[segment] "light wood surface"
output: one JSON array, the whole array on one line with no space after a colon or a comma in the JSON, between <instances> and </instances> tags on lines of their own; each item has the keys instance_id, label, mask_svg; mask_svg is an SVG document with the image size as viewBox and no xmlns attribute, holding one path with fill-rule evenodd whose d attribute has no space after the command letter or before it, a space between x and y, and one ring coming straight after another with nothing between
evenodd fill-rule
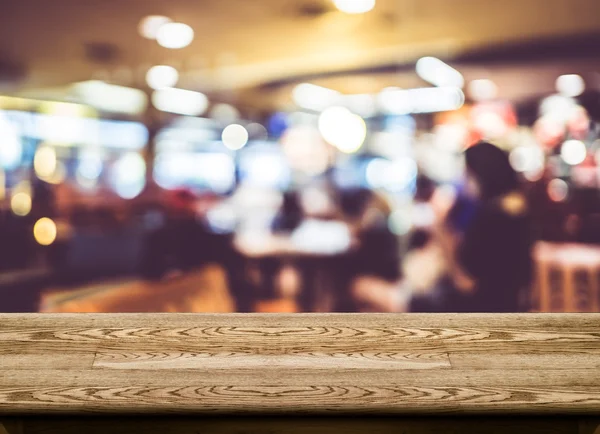
<instances>
[{"instance_id":1,"label":"light wood surface","mask_svg":"<svg viewBox=\"0 0 600 434\"><path fill-rule=\"evenodd\" d=\"M243 414L280 414L301 413L334 415L351 413L411 415L434 414L447 415L518 414L600 415L600 314L514 314L492 315L470 314L324 314L261 315L257 314L106 314L26 315L0 315L0 415L82 414L159 414L204 415L230 413Z\"/></svg>"}]
</instances>

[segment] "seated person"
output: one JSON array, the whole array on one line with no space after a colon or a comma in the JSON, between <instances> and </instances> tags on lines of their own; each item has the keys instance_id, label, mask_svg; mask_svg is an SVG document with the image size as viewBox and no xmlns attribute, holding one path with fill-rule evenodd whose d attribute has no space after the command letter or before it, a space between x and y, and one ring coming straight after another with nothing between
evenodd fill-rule
<instances>
[{"instance_id":1,"label":"seated person","mask_svg":"<svg viewBox=\"0 0 600 434\"><path fill-rule=\"evenodd\" d=\"M519 190L518 178L510 164L507 155L500 149L488 143L480 143L466 150L467 174L465 196L460 196L455 205L434 232L435 243L429 249L430 254L437 251L435 256L442 259L441 274L432 273L435 267L417 266L413 276L424 272L435 277L435 283L428 294L419 294L414 278L405 272L407 278L392 285L374 280L357 282L354 288L354 294L357 299L380 311L447 312L515 312L528 309L522 303L523 290L527 290L532 278L532 231L526 200ZM428 249L422 247L415 252L425 253Z\"/></svg>"}]
</instances>

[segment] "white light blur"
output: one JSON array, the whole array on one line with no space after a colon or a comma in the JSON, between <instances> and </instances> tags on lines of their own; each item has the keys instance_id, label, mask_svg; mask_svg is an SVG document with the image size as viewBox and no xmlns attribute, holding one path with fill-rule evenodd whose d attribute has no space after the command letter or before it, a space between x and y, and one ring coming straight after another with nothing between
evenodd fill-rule
<instances>
[{"instance_id":1,"label":"white light blur","mask_svg":"<svg viewBox=\"0 0 600 434\"><path fill-rule=\"evenodd\" d=\"M111 177L110 182L115 192L123 199L132 199L138 196L143 190L146 184L146 164L142 156L138 153L127 153L118 160L114 165L111 171Z\"/></svg>"},{"instance_id":2,"label":"white light blur","mask_svg":"<svg viewBox=\"0 0 600 434\"><path fill-rule=\"evenodd\" d=\"M268 138L268 131L266 127L259 123L252 123L248 125L247 130L250 137L255 140L267 140Z\"/></svg>"},{"instance_id":3,"label":"white light blur","mask_svg":"<svg viewBox=\"0 0 600 434\"><path fill-rule=\"evenodd\" d=\"M157 42L163 47L171 49L179 49L184 48L190 45L194 39L194 32L192 28L186 24L169 22L161 26L158 30L156 37Z\"/></svg>"},{"instance_id":4,"label":"white light blur","mask_svg":"<svg viewBox=\"0 0 600 434\"><path fill-rule=\"evenodd\" d=\"M240 114L238 110L232 105L223 103L218 104L214 105L210 112L210 117L215 120L224 124L230 124L234 122L240 118Z\"/></svg>"},{"instance_id":5,"label":"white light blur","mask_svg":"<svg viewBox=\"0 0 600 434\"><path fill-rule=\"evenodd\" d=\"M496 98L498 94L498 88L496 84L491 80L487 79L478 79L470 82L468 86L468 92L471 98L475 101L480 102L492 100Z\"/></svg>"},{"instance_id":6,"label":"white light blur","mask_svg":"<svg viewBox=\"0 0 600 434\"><path fill-rule=\"evenodd\" d=\"M165 16L155 15L151 15L153 16L148 16L141 20L138 27L138 31L142 37L153 40L156 39L159 29L164 25L171 22L171 19Z\"/></svg>"},{"instance_id":7,"label":"white light blur","mask_svg":"<svg viewBox=\"0 0 600 434\"><path fill-rule=\"evenodd\" d=\"M171 113L190 116L200 116L207 110L209 103L208 98L203 93L179 89L173 88L165 88L154 91L152 95L152 100L153 104L158 110Z\"/></svg>"},{"instance_id":8,"label":"white light blur","mask_svg":"<svg viewBox=\"0 0 600 434\"><path fill-rule=\"evenodd\" d=\"M511 151L509 156L510 162L514 170L518 172L533 172L541 170L544 166L544 154L541 148L529 146L520 146Z\"/></svg>"},{"instance_id":9,"label":"white light blur","mask_svg":"<svg viewBox=\"0 0 600 434\"><path fill-rule=\"evenodd\" d=\"M72 86L70 90L70 96L79 102L93 107L102 111L135 115L143 114L146 110L148 105L148 99L146 93L137 89L109 84L102 81L93 80L79 83Z\"/></svg>"},{"instance_id":10,"label":"white light blur","mask_svg":"<svg viewBox=\"0 0 600 434\"><path fill-rule=\"evenodd\" d=\"M23 192L17 192L11 199L11 210L15 215L23 217L29 215L32 209L32 200L31 196L27 193Z\"/></svg>"},{"instance_id":11,"label":"white light blur","mask_svg":"<svg viewBox=\"0 0 600 434\"><path fill-rule=\"evenodd\" d=\"M376 0L333 0L335 6L342 12L349 14L359 14L366 13L374 9L376 4Z\"/></svg>"},{"instance_id":12,"label":"white light blur","mask_svg":"<svg viewBox=\"0 0 600 434\"><path fill-rule=\"evenodd\" d=\"M342 152L347 153L354 153L358 151L365 141L367 133L367 129L365 121L359 116L354 114L344 107L332 107L325 110L319 118L319 130L325 141L332 145Z\"/></svg>"},{"instance_id":13,"label":"white light blur","mask_svg":"<svg viewBox=\"0 0 600 434\"><path fill-rule=\"evenodd\" d=\"M373 159L367 166L366 173L366 180L370 187L375 189L382 188L392 192L401 192L408 188L417 175L417 166L415 161L410 158L406 157L393 161L380 158Z\"/></svg>"},{"instance_id":14,"label":"white light blur","mask_svg":"<svg viewBox=\"0 0 600 434\"><path fill-rule=\"evenodd\" d=\"M568 97L576 97L581 95L585 90L585 83L583 79L580 75L574 74L570 74L566 75L559 76L556 82L556 90L562 95Z\"/></svg>"},{"instance_id":15,"label":"white light blur","mask_svg":"<svg viewBox=\"0 0 600 434\"><path fill-rule=\"evenodd\" d=\"M585 145L582 141L576 140L568 140L563 143L561 150L561 157L566 164L573 165L577 165L583 162L587 155L587 149Z\"/></svg>"},{"instance_id":16,"label":"white light blur","mask_svg":"<svg viewBox=\"0 0 600 434\"><path fill-rule=\"evenodd\" d=\"M567 183L563 180L558 178L549 182L547 189L548 195L552 201L557 202L561 202L567 199L569 192L569 187Z\"/></svg>"},{"instance_id":17,"label":"white light blur","mask_svg":"<svg viewBox=\"0 0 600 434\"><path fill-rule=\"evenodd\" d=\"M404 90L400 89L386 89L379 94L378 99L379 106L384 113L392 115L403 115L421 113L430 113L457 110L462 107L465 101L465 96L461 89L454 87L439 87L437 88L424 88Z\"/></svg>"},{"instance_id":18,"label":"white light blur","mask_svg":"<svg viewBox=\"0 0 600 434\"><path fill-rule=\"evenodd\" d=\"M329 166L329 157L330 147L324 142L322 137L317 129L307 125L291 127L286 131L281 139L284 154L291 168L312 176L321 174L325 172Z\"/></svg>"},{"instance_id":19,"label":"white light blur","mask_svg":"<svg viewBox=\"0 0 600 434\"><path fill-rule=\"evenodd\" d=\"M419 60L416 65L416 71L420 78L438 87L454 87L463 88L465 83L462 74L458 71L439 59L432 57L424 57Z\"/></svg>"},{"instance_id":20,"label":"white light blur","mask_svg":"<svg viewBox=\"0 0 600 434\"><path fill-rule=\"evenodd\" d=\"M405 235L409 233L413 225L412 221L411 216L408 212L400 210L395 210L390 216L388 222L388 226L391 232L395 234L400 236Z\"/></svg>"},{"instance_id":21,"label":"white light blur","mask_svg":"<svg viewBox=\"0 0 600 434\"><path fill-rule=\"evenodd\" d=\"M223 153L203 154L195 154L183 152L161 152L157 157L155 162L153 174L154 179L159 186L166 189L173 189L190 183L194 183L199 181L208 183L210 188L219 193L224 193L230 190L235 183L235 164L232 158L228 155Z\"/></svg>"},{"instance_id":22,"label":"white light blur","mask_svg":"<svg viewBox=\"0 0 600 434\"><path fill-rule=\"evenodd\" d=\"M308 83L304 83L296 86L292 93L293 100L296 105L305 109L317 111L321 111L336 104L340 101L341 95L340 93L334 90Z\"/></svg>"},{"instance_id":23,"label":"white light blur","mask_svg":"<svg viewBox=\"0 0 600 434\"><path fill-rule=\"evenodd\" d=\"M357 114L364 118L373 117L377 112L377 104L375 96L368 94L356 94L354 95L347 95L343 97L344 106L348 108L352 112Z\"/></svg>"},{"instance_id":24,"label":"white light blur","mask_svg":"<svg viewBox=\"0 0 600 434\"><path fill-rule=\"evenodd\" d=\"M146 81L149 87L156 90L158 89L174 87L177 83L179 79L179 75L178 71L174 67L166 65L158 65L149 69L146 75Z\"/></svg>"},{"instance_id":25,"label":"white light blur","mask_svg":"<svg viewBox=\"0 0 600 434\"><path fill-rule=\"evenodd\" d=\"M229 205L222 204L213 208L207 212L206 218L212 230L217 233L230 233L234 231L237 224L237 216L233 207Z\"/></svg>"},{"instance_id":26,"label":"white light blur","mask_svg":"<svg viewBox=\"0 0 600 434\"><path fill-rule=\"evenodd\" d=\"M249 136L248 131L241 125L237 124L233 124L228 126L223 130L222 137L222 141L225 146L229 149L234 150L238 150L244 147L248 142Z\"/></svg>"},{"instance_id":27,"label":"white light blur","mask_svg":"<svg viewBox=\"0 0 600 434\"><path fill-rule=\"evenodd\" d=\"M35 239L40 245L44 246L48 246L54 243L57 237L57 227L54 221L48 218L41 218L35 223L34 228L34 235Z\"/></svg>"},{"instance_id":28,"label":"white light blur","mask_svg":"<svg viewBox=\"0 0 600 434\"><path fill-rule=\"evenodd\" d=\"M57 168L57 158L56 151L52 148L48 146L41 146L36 152L34 158L34 169L37 176L41 179L46 179L52 176L55 172Z\"/></svg>"},{"instance_id":29,"label":"white light blur","mask_svg":"<svg viewBox=\"0 0 600 434\"><path fill-rule=\"evenodd\" d=\"M84 150L81 155L79 163L76 172L77 179L85 184L85 186L91 185L91 183L85 181L96 181L102 173L103 165L102 159L98 151L92 150Z\"/></svg>"},{"instance_id":30,"label":"white light blur","mask_svg":"<svg viewBox=\"0 0 600 434\"><path fill-rule=\"evenodd\" d=\"M22 146L19 134L15 126L1 115L0 116L0 167L9 170L13 169L20 164L22 157Z\"/></svg>"},{"instance_id":31,"label":"white light blur","mask_svg":"<svg viewBox=\"0 0 600 434\"><path fill-rule=\"evenodd\" d=\"M351 243L351 237L349 229L347 225L339 222L327 222L316 220L305 220L293 233L291 237L292 244L298 249L309 252L320 253L334 253L346 251L349 247Z\"/></svg>"},{"instance_id":32,"label":"white light blur","mask_svg":"<svg viewBox=\"0 0 600 434\"><path fill-rule=\"evenodd\" d=\"M289 175L285 160L278 154L269 153L267 154L259 154L245 162L244 169L247 178L243 182L253 186L270 188L281 184L286 181Z\"/></svg>"}]
</instances>

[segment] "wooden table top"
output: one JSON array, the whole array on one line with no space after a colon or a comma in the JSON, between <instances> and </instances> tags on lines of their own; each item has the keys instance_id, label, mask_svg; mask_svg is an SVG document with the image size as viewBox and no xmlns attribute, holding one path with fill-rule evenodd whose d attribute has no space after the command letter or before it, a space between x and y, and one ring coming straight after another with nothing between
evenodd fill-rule
<instances>
[{"instance_id":1,"label":"wooden table top","mask_svg":"<svg viewBox=\"0 0 600 434\"><path fill-rule=\"evenodd\" d=\"M63 314L0 315L0 415L62 414L162 414L285 413L340 414L347 413L413 415L450 414L600 414L600 315L592 314L302 314L280 315L239 314Z\"/></svg>"}]
</instances>

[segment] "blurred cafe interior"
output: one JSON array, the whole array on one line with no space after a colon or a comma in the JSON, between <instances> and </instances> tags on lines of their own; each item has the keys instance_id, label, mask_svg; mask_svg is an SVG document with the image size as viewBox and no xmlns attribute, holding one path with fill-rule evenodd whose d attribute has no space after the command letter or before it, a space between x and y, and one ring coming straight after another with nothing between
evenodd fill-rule
<instances>
[{"instance_id":1,"label":"blurred cafe interior","mask_svg":"<svg viewBox=\"0 0 600 434\"><path fill-rule=\"evenodd\" d=\"M596 0L52 0L0 0L0 312L600 312L600 2Z\"/></svg>"}]
</instances>

